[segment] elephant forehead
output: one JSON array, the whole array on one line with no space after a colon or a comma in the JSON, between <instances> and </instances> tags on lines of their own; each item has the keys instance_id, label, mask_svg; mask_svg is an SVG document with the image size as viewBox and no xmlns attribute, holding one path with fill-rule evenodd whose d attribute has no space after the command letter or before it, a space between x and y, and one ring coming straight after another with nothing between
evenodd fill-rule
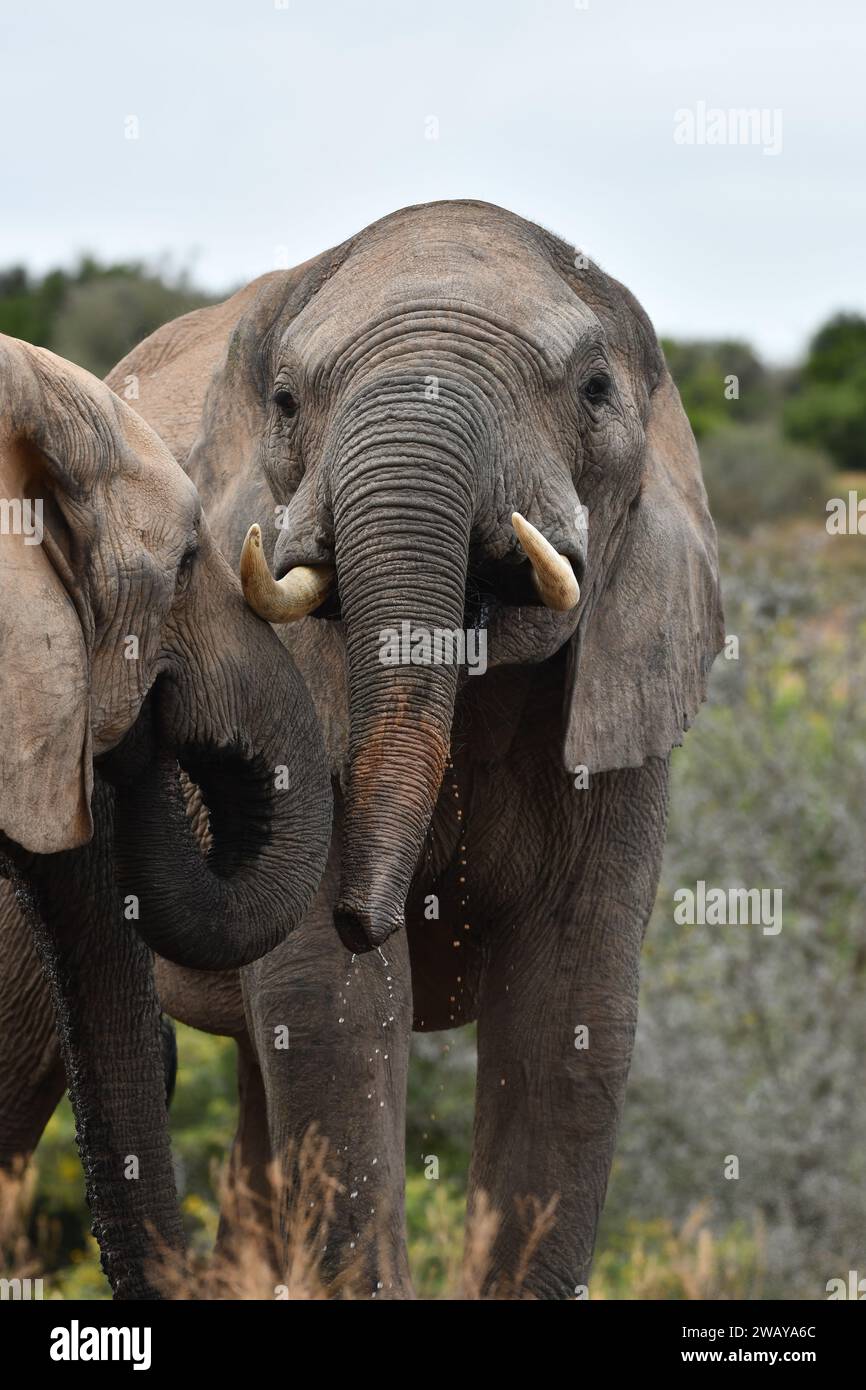
<instances>
[{"instance_id":1,"label":"elephant forehead","mask_svg":"<svg viewBox=\"0 0 866 1390\"><path fill-rule=\"evenodd\" d=\"M130 546L137 552L142 544L156 558L162 557L174 564L178 547L193 540L201 508L196 488L157 434L130 408L115 398L115 418L118 426L109 468L97 484L101 488L100 509L111 517L113 544L124 550Z\"/></svg>"},{"instance_id":2,"label":"elephant forehead","mask_svg":"<svg viewBox=\"0 0 866 1390\"><path fill-rule=\"evenodd\" d=\"M116 488L128 485L138 493L145 507L194 505L198 499L195 489L164 442L145 420L103 382L82 368L43 348L21 342L14 345L35 366L47 392L54 397L60 384L67 388L60 398L64 408L83 421L86 431L82 438L91 440L77 464L76 479L88 490L109 485Z\"/></svg>"},{"instance_id":3,"label":"elephant forehead","mask_svg":"<svg viewBox=\"0 0 866 1390\"><path fill-rule=\"evenodd\" d=\"M286 336L286 345L299 354L311 371L325 374L363 338L414 333L425 339L438 332L457 335L477 332L508 335L527 344L553 372L563 371L579 343L601 331L598 319L539 253L514 241L484 243L441 232L426 238L415 237L383 246L376 243L353 254L296 318Z\"/></svg>"}]
</instances>

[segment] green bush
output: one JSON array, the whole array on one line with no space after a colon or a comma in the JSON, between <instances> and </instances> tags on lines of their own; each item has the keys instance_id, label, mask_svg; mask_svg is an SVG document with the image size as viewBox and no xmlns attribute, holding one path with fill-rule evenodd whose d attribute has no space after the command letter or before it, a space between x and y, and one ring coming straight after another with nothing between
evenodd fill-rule
<instances>
[{"instance_id":1,"label":"green bush","mask_svg":"<svg viewBox=\"0 0 866 1390\"><path fill-rule=\"evenodd\" d=\"M826 502L833 490L831 465L825 455L813 449L785 441L771 422L729 427L716 432L701 444L701 461L712 513L717 525L745 534L757 524L795 515L824 519Z\"/></svg>"},{"instance_id":2,"label":"green bush","mask_svg":"<svg viewBox=\"0 0 866 1390\"><path fill-rule=\"evenodd\" d=\"M206 297L192 290L185 283L167 284L157 276L137 271L94 279L70 288L54 322L51 349L102 377L138 343L166 322L210 302Z\"/></svg>"},{"instance_id":3,"label":"green bush","mask_svg":"<svg viewBox=\"0 0 866 1390\"><path fill-rule=\"evenodd\" d=\"M50 349L101 377L138 342L169 320L214 301L193 288L184 273L148 268L136 262L104 265L85 255L72 270L54 270L41 277L33 277L25 268L17 265L0 272L0 331Z\"/></svg>"},{"instance_id":4,"label":"green bush","mask_svg":"<svg viewBox=\"0 0 866 1390\"><path fill-rule=\"evenodd\" d=\"M824 1298L827 1280L859 1266L866 1227L866 1119L862 1103L862 1037L866 1000L866 888L861 804L866 766L866 609L863 542L800 529L745 542L726 540L721 549L728 631L739 639L737 659L716 661L709 702L683 747L674 753L671 820L662 879L645 946L638 1038L613 1179L604 1216L602 1252L615 1246L631 1220L653 1218L680 1226L699 1204L708 1203L707 1228L721 1237L735 1228L761 1234L764 1298ZM760 925L681 926L673 920L674 892L699 880L714 885L782 890L782 931L765 935ZM739 1161L736 1179L725 1170L731 1155Z\"/></svg>"},{"instance_id":5,"label":"green bush","mask_svg":"<svg viewBox=\"0 0 866 1390\"><path fill-rule=\"evenodd\" d=\"M822 447L829 453L838 467L853 470L866 469L866 316L842 312L826 323L812 339L807 359L794 385L794 391L784 410L784 428L790 438Z\"/></svg>"},{"instance_id":6,"label":"green bush","mask_svg":"<svg viewBox=\"0 0 866 1390\"><path fill-rule=\"evenodd\" d=\"M717 430L764 417L775 407L780 385L779 375L766 367L747 343L735 340L678 341L663 339L662 345L670 372L676 383L695 436L700 440L708 437ZM737 396L730 398L726 395L726 379L736 376Z\"/></svg>"}]
</instances>

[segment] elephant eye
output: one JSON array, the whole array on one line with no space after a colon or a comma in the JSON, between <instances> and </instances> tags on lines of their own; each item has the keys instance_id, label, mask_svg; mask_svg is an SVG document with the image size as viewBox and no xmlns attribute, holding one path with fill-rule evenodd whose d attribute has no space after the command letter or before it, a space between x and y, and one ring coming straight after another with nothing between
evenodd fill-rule
<instances>
[{"instance_id":1,"label":"elephant eye","mask_svg":"<svg viewBox=\"0 0 866 1390\"><path fill-rule=\"evenodd\" d=\"M583 394L592 404L598 404L610 398L612 383L609 374L599 372L592 375L583 385Z\"/></svg>"},{"instance_id":2,"label":"elephant eye","mask_svg":"<svg viewBox=\"0 0 866 1390\"><path fill-rule=\"evenodd\" d=\"M296 399L292 393L286 387L279 387L274 391L273 400L285 418L291 419L298 413L298 404Z\"/></svg>"},{"instance_id":3,"label":"elephant eye","mask_svg":"<svg viewBox=\"0 0 866 1390\"><path fill-rule=\"evenodd\" d=\"M176 577L176 590L180 591L185 587L189 580L194 562L198 549L197 543L192 543L187 548L182 556L178 566Z\"/></svg>"}]
</instances>

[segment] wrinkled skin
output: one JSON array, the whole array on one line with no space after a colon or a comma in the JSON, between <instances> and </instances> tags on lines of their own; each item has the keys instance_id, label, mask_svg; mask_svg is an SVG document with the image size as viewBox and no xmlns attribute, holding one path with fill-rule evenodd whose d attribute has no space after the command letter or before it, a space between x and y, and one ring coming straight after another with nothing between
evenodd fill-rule
<instances>
[{"instance_id":1,"label":"wrinkled skin","mask_svg":"<svg viewBox=\"0 0 866 1390\"><path fill-rule=\"evenodd\" d=\"M249 611L203 520L196 490L152 430L102 383L46 351L0 336L0 468L4 497L41 503L44 531L0 535L0 713L0 870L8 879L0 909L3 938L3 1114L1 1163L28 1153L68 1077L91 1210L106 1274L121 1299L159 1297L154 1250L183 1248L167 1131L164 1039L149 947L189 968L236 969L280 942L309 905L324 862L330 828L330 795L321 742L307 693L282 646ZM177 769L178 760L207 793L212 846L205 860L189 826ZM62 1058L46 1023L50 994ZM278 767L285 767L285 791L274 786ZM18 1045L27 1055L16 1075Z\"/></svg>"},{"instance_id":2,"label":"wrinkled skin","mask_svg":"<svg viewBox=\"0 0 866 1390\"><path fill-rule=\"evenodd\" d=\"M372 1297L410 1297L403 1212L405 1088L410 1031L478 1022L479 1069L469 1204L484 1191L501 1218L484 1287L488 1295L568 1298L586 1282L621 1110L635 1030L640 946L656 890L665 831L669 753L697 711L722 634L715 543L693 439L650 324L630 293L562 242L501 208L459 201L403 210L294 271L266 276L224 304L159 329L115 369L111 382L139 379L141 411L186 462L223 551L235 566L248 524L259 522L274 573L335 562L339 592L316 615L280 630L312 692L341 791L327 872L304 924L280 949L240 972L241 997L225 1012L235 1035L242 1001L249 1105L236 1146L254 1168L262 1145L261 1092L265 1093L270 1146L280 1155L314 1123L328 1136L343 1189L329 1237L325 1273L355 1268ZM435 628L487 627L489 672L459 677L453 666L382 666L379 633L406 621ZM577 610L556 614L539 605L509 519L517 509L570 561L583 589ZM531 1206L556 1202L553 1225L516 1285ZM194 983L166 969L160 979L168 1009L201 1016ZM272 1048L276 1025L290 1027L290 1051ZM260 1085L249 1085L250 1054L258 1062ZM579 1026L589 1028L589 1047L574 1045Z\"/></svg>"}]
</instances>

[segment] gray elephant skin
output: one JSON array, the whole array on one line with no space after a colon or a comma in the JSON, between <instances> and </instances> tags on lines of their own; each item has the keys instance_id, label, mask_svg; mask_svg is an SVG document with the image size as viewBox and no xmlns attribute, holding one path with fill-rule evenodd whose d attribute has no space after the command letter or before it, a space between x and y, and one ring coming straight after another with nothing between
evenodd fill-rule
<instances>
[{"instance_id":1,"label":"gray elephant skin","mask_svg":"<svg viewBox=\"0 0 866 1390\"><path fill-rule=\"evenodd\" d=\"M553 1224L521 1281L520 1297L570 1299L587 1281L627 1080L636 1023L640 948L656 890L665 835L670 753L697 712L723 633L715 541L694 440L651 324L630 292L561 239L511 213L482 202L458 201L405 208L294 270L266 275L225 302L166 325L132 352L108 378L118 393L137 383L136 405L195 481L216 541L234 569L243 557L247 597L279 630L308 686L322 727L336 792L335 827L321 889L299 928L271 953L206 991L195 974L160 966L160 993L169 1012L239 1039L242 1109L233 1162L259 1184L267 1155L287 1156L313 1124L330 1142L338 1196L322 1272L335 1280L354 1267L368 1296L411 1298L403 1207L406 1075L411 1031L478 1023L478 1080L469 1191L470 1212L484 1195L500 1218L483 1291L510 1298L526 1239L527 1199L555 1206ZM383 663L382 633L412 629L485 633L488 670L476 676L452 664ZM568 579L570 597L557 603L547 557ZM273 1046L279 1028L289 1029L289 1049Z\"/></svg>"},{"instance_id":2,"label":"gray elephant skin","mask_svg":"<svg viewBox=\"0 0 866 1390\"><path fill-rule=\"evenodd\" d=\"M3 901L3 1159L28 1151L30 1129L45 1122L67 1075L90 1205L105 1270L117 1298L160 1297L159 1257L182 1256L183 1240L168 1139L163 1045L151 950L183 966L216 971L242 966L280 942L309 906L324 864L330 831L330 790L320 735L309 697L284 648L252 614L208 530L195 488L151 428L100 381L48 352L0 335L0 490L28 522L0 534L0 715L0 869L8 878ZM206 859L194 839L177 773L178 762L197 781L210 806L211 845Z\"/></svg>"}]
</instances>

